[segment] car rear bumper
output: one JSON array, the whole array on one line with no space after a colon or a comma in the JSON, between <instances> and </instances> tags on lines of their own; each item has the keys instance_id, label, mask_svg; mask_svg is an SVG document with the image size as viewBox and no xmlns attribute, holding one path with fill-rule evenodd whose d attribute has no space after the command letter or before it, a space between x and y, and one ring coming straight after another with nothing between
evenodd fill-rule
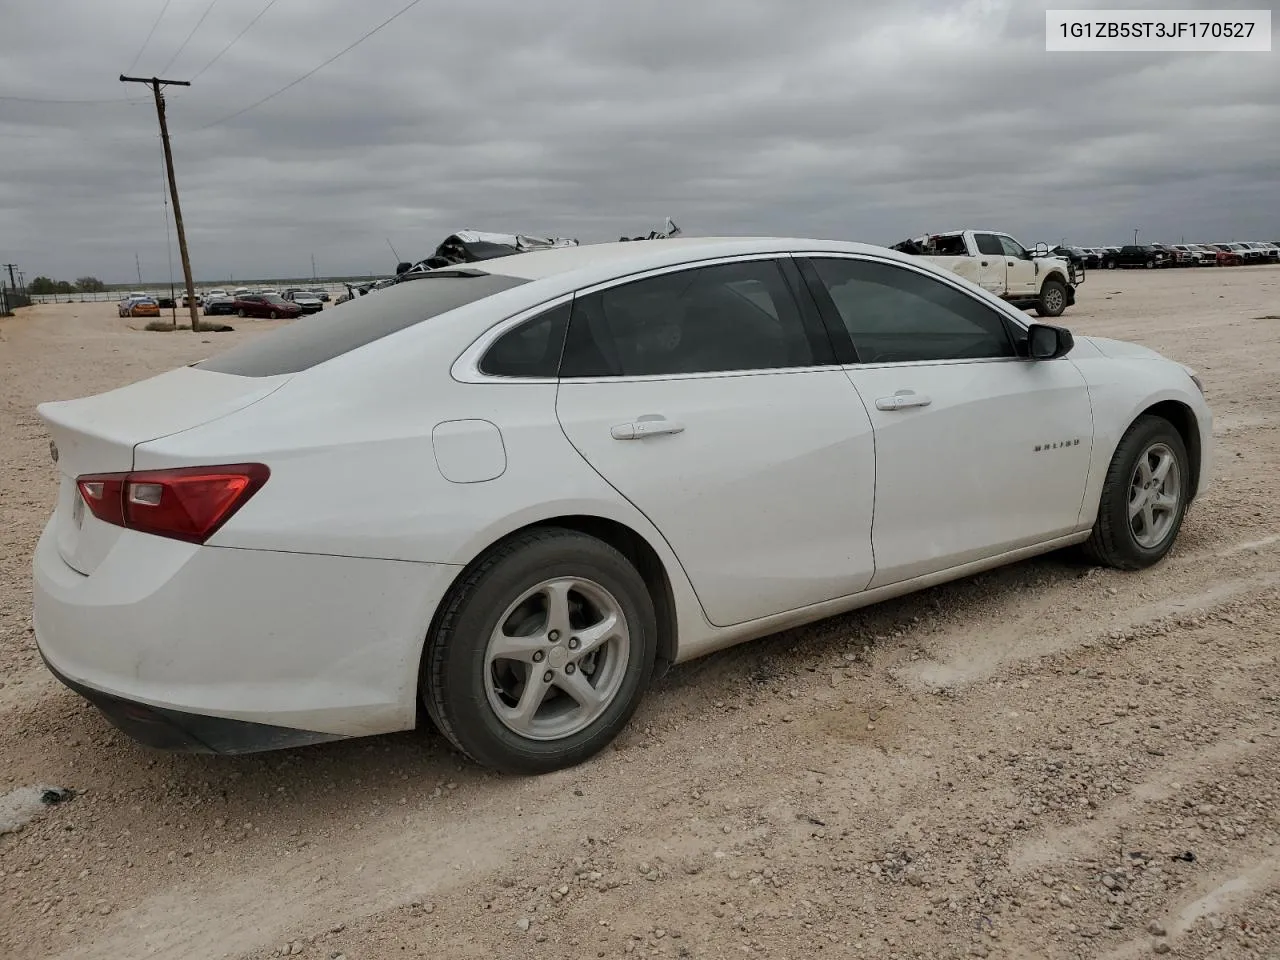
<instances>
[{"instance_id":1,"label":"car rear bumper","mask_svg":"<svg viewBox=\"0 0 1280 960\"><path fill-rule=\"evenodd\" d=\"M33 621L40 654L58 678L101 708L117 726L146 743L169 748L221 752L245 752L413 728L417 719L417 678L422 646L434 610L457 569L441 565L198 546L125 530L89 577L69 567L59 554L50 523L37 546L34 565Z\"/></svg>"},{"instance_id":2,"label":"car rear bumper","mask_svg":"<svg viewBox=\"0 0 1280 960\"><path fill-rule=\"evenodd\" d=\"M190 713L152 706L113 695L74 680L64 675L45 658L46 665L54 677L99 709L112 724L138 742L158 749L191 753L239 754L302 746L342 739L343 736Z\"/></svg>"}]
</instances>

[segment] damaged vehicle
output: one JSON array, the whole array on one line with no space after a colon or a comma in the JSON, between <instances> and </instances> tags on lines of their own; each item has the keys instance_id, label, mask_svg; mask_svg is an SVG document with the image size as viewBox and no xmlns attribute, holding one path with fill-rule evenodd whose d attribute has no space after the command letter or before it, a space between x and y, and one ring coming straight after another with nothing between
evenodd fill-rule
<instances>
[{"instance_id":1,"label":"damaged vehicle","mask_svg":"<svg viewBox=\"0 0 1280 960\"><path fill-rule=\"evenodd\" d=\"M898 252L925 257L935 264L977 284L998 297L1022 309L1035 309L1039 316L1058 317L1075 302L1077 286L1084 282L1085 272L1083 265L1050 254L1046 245L1040 243L1030 251L1008 234L992 231L961 230L926 235L902 241L890 248Z\"/></svg>"},{"instance_id":2,"label":"damaged vehicle","mask_svg":"<svg viewBox=\"0 0 1280 960\"><path fill-rule=\"evenodd\" d=\"M396 269L397 277L406 273L483 261L530 251L579 245L576 239L539 237L522 234L510 234L492 233L473 230L461 230L448 236L437 248L431 256L415 263L401 262Z\"/></svg>"}]
</instances>

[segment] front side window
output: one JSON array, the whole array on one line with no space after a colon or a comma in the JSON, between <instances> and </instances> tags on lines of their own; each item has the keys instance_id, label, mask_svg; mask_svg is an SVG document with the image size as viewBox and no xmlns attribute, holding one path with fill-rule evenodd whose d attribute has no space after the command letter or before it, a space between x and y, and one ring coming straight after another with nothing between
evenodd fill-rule
<instances>
[{"instance_id":1,"label":"front side window","mask_svg":"<svg viewBox=\"0 0 1280 960\"><path fill-rule=\"evenodd\" d=\"M561 377L624 376L650 376L808 366L817 362L814 344L776 261L762 260L692 268L635 281L579 297L575 300L561 368Z\"/></svg>"},{"instance_id":2,"label":"front side window","mask_svg":"<svg viewBox=\"0 0 1280 960\"><path fill-rule=\"evenodd\" d=\"M1017 259L1024 259L1026 256L1026 251L1021 245L1012 239L1006 236L999 236L998 238L1005 256Z\"/></svg>"},{"instance_id":3,"label":"front side window","mask_svg":"<svg viewBox=\"0 0 1280 960\"><path fill-rule=\"evenodd\" d=\"M932 361L1015 357L1015 350L1002 317L993 309L941 281L898 265L863 260L814 258L812 262L852 340L860 363Z\"/></svg>"}]
</instances>

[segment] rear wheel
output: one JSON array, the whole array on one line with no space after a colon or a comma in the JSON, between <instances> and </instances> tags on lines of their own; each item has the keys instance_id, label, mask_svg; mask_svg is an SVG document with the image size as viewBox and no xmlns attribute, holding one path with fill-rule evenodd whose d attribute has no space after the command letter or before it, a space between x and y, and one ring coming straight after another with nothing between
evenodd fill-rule
<instances>
[{"instance_id":1,"label":"rear wheel","mask_svg":"<svg viewBox=\"0 0 1280 960\"><path fill-rule=\"evenodd\" d=\"M615 738L635 711L651 676L656 652L656 621L652 601L642 578L622 554L602 541L567 529L545 528L521 534L498 546L474 566L450 596L422 660L421 694L429 715L447 739L475 761L507 773L538 774L576 765L599 752Z\"/></svg>"},{"instance_id":2,"label":"rear wheel","mask_svg":"<svg viewBox=\"0 0 1280 960\"><path fill-rule=\"evenodd\" d=\"M276 311L272 310L269 314L269 319L273 320L277 319L278 315Z\"/></svg>"},{"instance_id":3,"label":"rear wheel","mask_svg":"<svg viewBox=\"0 0 1280 960\"><path fill-rule=\"evenodd\" d=\"M1143 415L1132 425L1117 447L1104 482L1097 518L1090 538L1084 545L1086 556L1100 564L1126 570L1142 569L1159 562L1171 549L1184 517L1190 489L1190 468L1185 446L1179 433L1166 419Z\"/></svg>"}]
</instances>

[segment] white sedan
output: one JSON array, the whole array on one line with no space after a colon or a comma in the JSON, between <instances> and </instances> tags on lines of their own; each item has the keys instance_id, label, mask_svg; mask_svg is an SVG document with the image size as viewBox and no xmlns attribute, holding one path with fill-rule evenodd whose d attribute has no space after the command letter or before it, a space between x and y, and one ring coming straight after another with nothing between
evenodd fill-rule
<instances>
[{"instance_id":1,"label":"white sedan","mask_svg":"<svg viewBox=\"0 0 1280 960\"><path fill-rule=\"evenodd\" d=\"M652 679L672 662L1051 550L1078 545L1096 562L1134 570L1162 560L1210 472L1212 416L1192 371L1146 348L1041 324L952 273L875 246L811 240L679 238L554 249L426 272L203 361L96 397L40 405L61 479L60 500L35 552L34 622L39 649L53 672L140 741L171 748L235 753L414 728L420 705L449 740L474 760L508 772L543 772L577 763L603 749L627 722Z\"/></svg>"}]
</instances>

